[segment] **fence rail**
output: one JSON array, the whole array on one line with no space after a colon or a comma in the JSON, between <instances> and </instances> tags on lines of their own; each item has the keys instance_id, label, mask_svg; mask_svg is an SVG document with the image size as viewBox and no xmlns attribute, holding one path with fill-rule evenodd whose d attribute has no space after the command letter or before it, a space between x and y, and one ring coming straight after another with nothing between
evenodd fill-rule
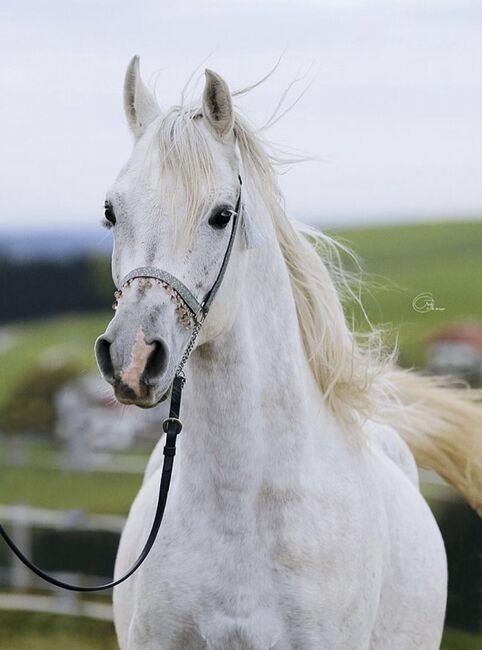
<instances>
[{"instance_id":1,"label":"fence rail","mask_svg":"<svg viewBox=\"0 0 482 650\"><path fill-rule=\"evenodd\" d=\"M2 593L0 596L0 609L11 611L25 611L38 612L59 615L67 615L91 618L97 620L112 621L113 617L112 606L105 603L91 602L77 598L60 598L50 595L39 595L7 593Z\"/></svg>"},{"instance_id":2,"label":"fence rail","mask_svg":"<svg viewBox=\"0 0 482 650\"><path fill-rule=\"evenodd\" d=\"M21 610L86 617L106 621L112 620L112 608L110 604L85 600L81 595L74 592L61 592L56 588L43 582L11 554L9 567L0 569L0 581L13 591L0 593L0 609L9 610ZM13 537L28 557L33 557L33 535L35 527L64 531L72 530L102 532L120 534L125 522L125 518L114 515L89 514L79 510L62 511L31 507L24 505L0 505L0 521L8 524ZM81 573L71 573L52 571L52 575L66 581L81 585L87 582L97 584L109 581L110 577L88 576ZM50 594L19 593L40 588L52 590Z\"/></svg>"},{"instance_id":3,"label":"fence rail","mask_svg":"<svg viewBox=\"0 0 482 650\"><path fill-rule=\"evenodd\" d=\"M81 510L67 510L63 511L38 508L25 505L0 505L0 521L7 521L16 526L24 526L30 528L35 526L65 530L97 530L117 533L121 532L126 518L116 515L89 514Z\"/></svg>"}]
</instances>

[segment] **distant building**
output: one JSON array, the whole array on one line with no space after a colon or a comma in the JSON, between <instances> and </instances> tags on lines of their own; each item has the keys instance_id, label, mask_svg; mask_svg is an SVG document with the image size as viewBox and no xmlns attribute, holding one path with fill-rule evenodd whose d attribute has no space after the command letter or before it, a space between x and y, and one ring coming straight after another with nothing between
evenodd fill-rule
<instances>
[{"instance_id":1,"label":"distant building","mask_svg":"<svg viewBox=\"0 0 482 650\"><path fill-rule=\"evenodd\" d=\"M149 410L143 410L134 406L124 406L118 403L113 396L112 390L96 372L65 384L57 394L55 401L57 413L56 435L75 451L76 465L89 464L84 455L101 450L118 450L127 448L137 440L158 440L161 424L166 415L168 406L164 404Z\"/></svg>"},{"instance_id":2,"label":"distant building","mask_svg":"<svg viewBox=\"0 0 482 650\"><path fill-rule=\"evenodd\" d=\"M427 340L426 351L427 365L430 371L436 374L451 374L465 379L473 385L482 384L482 324L462 324L447 325L434 331Z\"/></svg>"}]
</instances>

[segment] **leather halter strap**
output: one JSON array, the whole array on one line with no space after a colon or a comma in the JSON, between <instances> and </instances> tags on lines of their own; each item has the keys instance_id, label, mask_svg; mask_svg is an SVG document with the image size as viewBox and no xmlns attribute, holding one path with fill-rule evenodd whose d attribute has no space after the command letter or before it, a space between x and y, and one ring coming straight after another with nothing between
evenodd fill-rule
<instances>
[{"instance_id":1,"label":"leather halter strap","mask_svg":"<svg viewBox=\"0 0 482 650\"><path fill-rule=\"evenodd\" d=\"M233 223L230 237L218 275L213 285L204 298L202 306L204 316L208 313L210 306L223 280L231 254L238 226L239 221L241 217L241 203L242 181L241 176L238 176L239 184L239 192L233 215Z\"/></svg>"},{"instance_id":2,"label":"leather halter strap","mask_svg":"<svg viewBox=\"0 0 482 650\"><path fill-rule=\"evenodd\" d=\"M230 237L219 272L213 285L200 303L183 283L171 274L155 267L139 267L128 273L123 280L119 288L120 293L125 283L136 278L151 278L158 279L168 284L182 299L192 314L195 322L192 333L175 375L171 390L171 397L169 415L163 422L163 430L166 434L166 442L163 450L164 458L161 475L156 511L148 538L138 558L127 572L119 578L101 585L87 586L78 586L60 580L50 575L35 565L19 548L0 524L0 535L18 559L34 573L45 581L62 589L77 592L95 592L110 589L122 583L135 573L143 563L151 551L161 525L167 500L176 449L176 440L183 427L179 418L182 393L185 380L182 370L191 353L205 317L223 280L233 247L240 216L242 179L239 175L240 189L234 212Z\"/></svg>"}]
</instances>

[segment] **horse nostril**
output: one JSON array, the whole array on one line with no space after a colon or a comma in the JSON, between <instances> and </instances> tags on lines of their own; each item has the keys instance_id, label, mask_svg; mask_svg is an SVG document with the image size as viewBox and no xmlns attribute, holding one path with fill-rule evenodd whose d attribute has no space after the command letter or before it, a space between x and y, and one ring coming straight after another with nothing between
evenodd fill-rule
<instances>
[{"instance_id":1,"label":"horse nostril","mask_svg":"<svg viewBox=\"0 0 482 650\"><path fill-rule=\"evenodd\" d=\"M161 375L163 374L167 366L168 356L167 345L161 340L157 339L152 342L153 348L147 360L143 373L142 380L147 384L151 383Z\"/></svg>"},{"instance_id":2,"label":"horse nostril","mask_svg":"<svg viewBox=\"0 0 482 650\"><path fill-rule=\"evenodd\" d=\"M112 383L114 380L114 373L112 360L110 351L111 343L110 341L103 337L99 337L95 344L95 353L99 369L105 380Z\"/></svg>"}]
</instances>

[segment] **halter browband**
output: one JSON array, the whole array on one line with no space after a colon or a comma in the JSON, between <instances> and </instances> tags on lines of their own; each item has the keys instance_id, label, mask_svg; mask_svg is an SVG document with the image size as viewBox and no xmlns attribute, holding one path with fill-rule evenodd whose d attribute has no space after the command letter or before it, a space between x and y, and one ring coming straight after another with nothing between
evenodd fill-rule
<instances>
[{"instance_id":1,"label":"halter browband","mask_svg":"<svg viewBox=\"0 0 482 650\"><path fill-rule=\"evenodd\" d=\"M194 322L191 336L176 371L171 390L169 417L164 420L162 427L167 436L163 452L164 456L156 511L149 535L143 549L135 562L123 576L106 584L94 586L78 586L60 580L46 573L27 558L0 524L0 535L20 561L42 579L58 587L74 592L95 592L113 588L126 580L137 571L149 554L155 541L162 522L170 484L176 447L176 438L183 428L179 418L182 392L185 381L183 368L193 349L197 337L214 298L223 280L233 247L240 217L242 180L238 175L240 186L234 213L230 237L219 272L214 283L201 303L180 280L166 271L151 266L139 267L129 272L123 279L115 294L116 304L122 295L122 290L128 283L137 278L151 278L159 281L178 296L188 309Z\"/></svg>"}]
</instances>

